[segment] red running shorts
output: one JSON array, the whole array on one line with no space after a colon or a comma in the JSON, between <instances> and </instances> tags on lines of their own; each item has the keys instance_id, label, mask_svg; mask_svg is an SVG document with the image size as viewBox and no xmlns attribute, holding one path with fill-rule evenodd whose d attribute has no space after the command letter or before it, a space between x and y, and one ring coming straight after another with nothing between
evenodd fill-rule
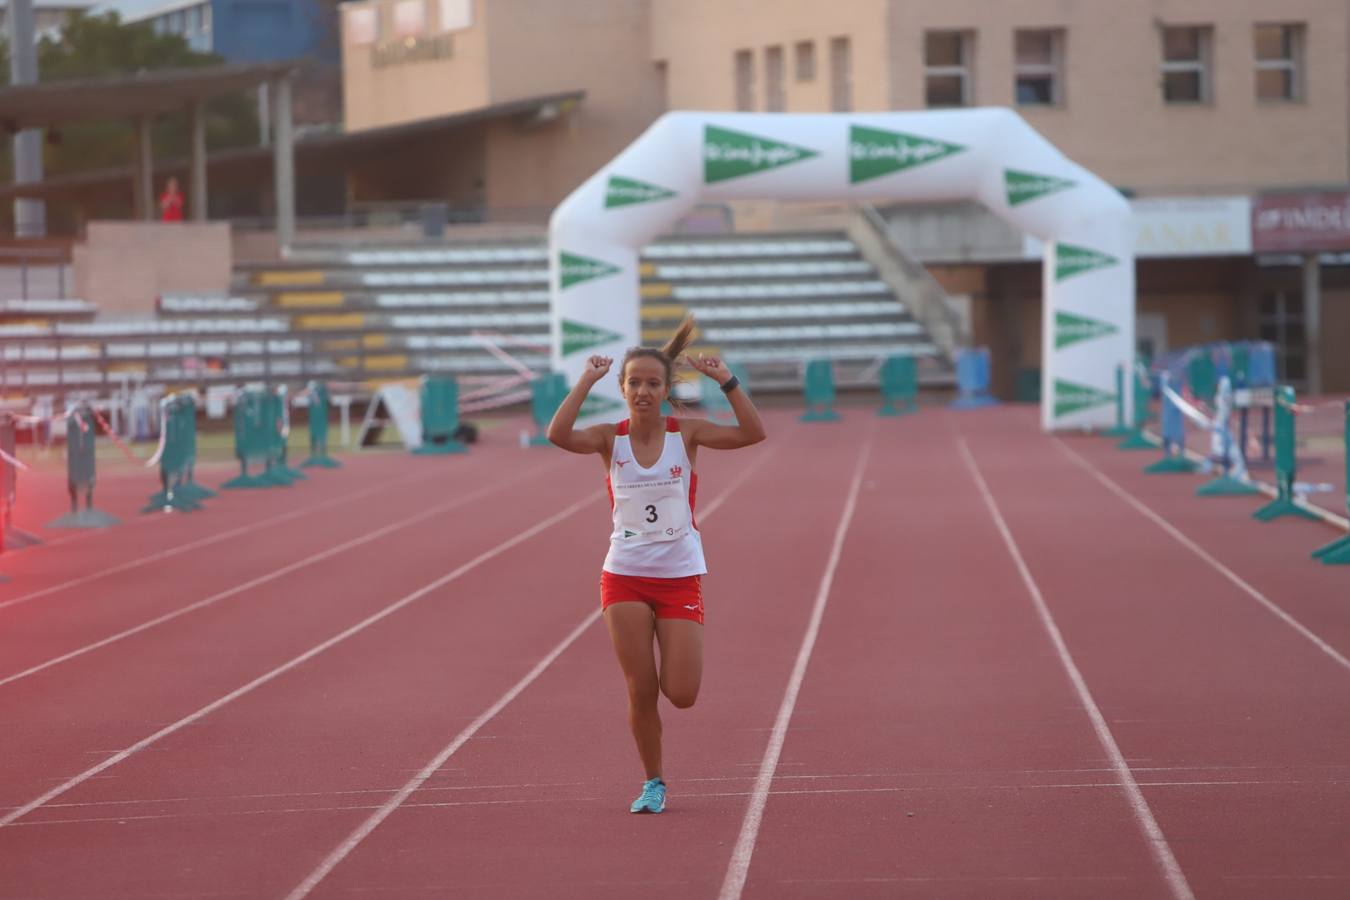
<instances>
[{"instance_id":1,"label":"red running shorts","mask_svg":"<svg viewBox=\"0 0 1350 900\"><path fill-rule=\"evenodd\" d=\"M615 603L624 602L643 602L649 606L657 619L684 619L704 624L704 611L701 590L701 576L695 575L677 578L659 578L623 575L602 571L601 585L601 602L602 610Z\"/></svg>"}]
</instances>

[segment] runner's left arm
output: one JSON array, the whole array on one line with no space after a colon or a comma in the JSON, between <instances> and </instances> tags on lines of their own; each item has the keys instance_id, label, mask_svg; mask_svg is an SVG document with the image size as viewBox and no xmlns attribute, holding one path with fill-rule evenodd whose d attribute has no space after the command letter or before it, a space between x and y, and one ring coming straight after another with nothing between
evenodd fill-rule
<instances>
[{"instance_id":1,"label":"runner's left arm","mask_svg":"<svg viewBox=\"0 0 1350 900\"><path fill-rule=\"evenodd\" d=\"M712 449L723 450L736 449L758 443L766 439L766 433L758 412L746 391L738 385L726 394L737 421L735 426L722 425L706 420L686 420L686 428L693 429L690 438L694 446L704 446ZM700 355L696 357L689 355L685 359L693 368L717 382L720 388L734 377L727 366L717 357Z\"/></svg>"}]
</instances>

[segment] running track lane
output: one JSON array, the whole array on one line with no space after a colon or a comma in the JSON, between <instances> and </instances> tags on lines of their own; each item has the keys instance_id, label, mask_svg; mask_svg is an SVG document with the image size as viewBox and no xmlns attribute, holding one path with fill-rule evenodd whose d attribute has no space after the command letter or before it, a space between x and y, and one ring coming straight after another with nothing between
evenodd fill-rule
<instances>
[{"instance_id":1,"label":"running track lane","mask_svg":"<svg viewBox=\"0 0 1350 900\"><path fill-rule=\"evenodd\" d=\"M333 897L373 891L510 898L713 897L720 885L775 712L806 625L858 448L839 442L843 427L788 429L770 419L770 445L729 454L737 462L747 458L757 470L704 525L710 572L704 585L708 616L704 691L696 707L680 712L663 701L668 811L659 817L632 816L626 811L643 777L627 727L625 687L603 626L594 627L339 864L310 896ZM588 610L594 602L599 557L593 550L582 562L578 584ZM700 460L701 482L710 498L728 479L706 464L721 458L712 453ZM838 465L820 466L825 456Z\"/></svg>"},{"instance_id":2,"label":"running track lane","mask_svg":"<svg viewBox=\"0 0 1350 900\"><path fill-rule=\"evenodd\" d=\"M601 475L593 460L577 459L574 473L553 480L572 499L585 494L585 508L572 519L465 574L462 578L112 768L0 832L6 850L0 882L68 894L162 891L182 893L228 884L254 895L285 892L369 810L343 813L342 808L379 803L427 758L594 608L596 569L606 527ZM498 507L480 523L493 545L566 505L547 491ZM448 568L431 543L409 548L407 558L422 582ZM83 860L87 865L56 868L42 863L57 857ZM540 552L560 573L530 561ZM388 586L379 593L385 602L397 596ZM277 612L255 622L279 621Z\"/></svg>"},{"instance_id":3,"label":"running track lane","mask_svg":"<svg viewBox=\"0 0 1350 900\"><path fill-rule=\"evenodd\" d=\"M388 535L327 566L297 572L230 599L0 689L0 720L12 724L6 735L6 776L0 787L0 804L13 808L28 803L60 783L361 620L403 594L519 533L520 529L495 515L503 507L516 508L523 516L547 517L583 493L559 478L526 477L503 490L434 517L418 528ZM119 780L118 767L104 777L111 784ZM149 758L161 758L158 747L145 751ZM463 527L477 520L479 528ZM446 533L459 534L451 543Z\"/></svg>"},{"instance_id":4,"label":"running track lane","mask_svg":"<svg viewBox=\"0 0 1350 900\"><path fill-rule=\"evenodd\" d=\"M381 459L378 465L363 466L360 473L346 469L323 473L289 488L222 492L198 512L133 514L126 525L85 532L79 543L50 543L4 555L3 560L13 580L0 594L0 611L44 600L60 593L77 593L109 575L131 570L142 585L148 582L139 559L156 556L155 565L210 546L215 556L227 557L241 536L246 541L261 531L285 526L292 531L306 524L306 518L316 512L329 510L329 517L343 513L345 504L357 502L378 510L384 490L397 491L410 483L437 476L431 465L409 472L407 464L397 468Z\"/></svg>"},{"instance_id":5,"label":"running track lane","mask_svg":"<svg viewBox=\"0 0 1350 900\"><path fill-rule=\"evenodd\" d=\"M279 572L426 511L474 496L486 484L506 485L505 465L466 464L418 469L414 478L388 484L382 479L367 489L351 490L318 504L308 503L284 522L244 529L223 541L205 544L218 534L178 541L184 551L146 565L131 564L160 549L124 540L125 532L111 532L101 536L100 547L116 542L126 563L88 574L83 584L42 594L15 606L0 605L0 690L5 680L45 662ZM331 558L314 566L333 565ZM360 552L366 545L356 545L351 552Z\"/></svg>"},{"instance_id":6,"label":"running track lane","mask_svg":"<svg viewBox=\"0 0 1350 900\"><path fill-rule=\"evenodd\" d=\"M1091 688L1192 888L1200 898L1344 897L1350 894L1350 737L1350 672L1057 450L1055 439L1002 422L1011 411L959 420L980 467ZM1299 572L1271 582L1270 600L1281 605L1298 591ZM1286 567L1320 568L1294 557ZM1221 504L1200 515L1223 519Z\"/></svg>"},{"instance_id":7,"label":"running track lane","mask_svg":"<svg viewBox=\"0 0 1350 900\"><path fill-rule=\"evenodd\" d=\"M879 423L879 433L821 628L769 795L743 894L745 898L1080 898L1143 898L1171 896L1123 792L953 439L937 413Z\"/></svg>"}]
</instances>

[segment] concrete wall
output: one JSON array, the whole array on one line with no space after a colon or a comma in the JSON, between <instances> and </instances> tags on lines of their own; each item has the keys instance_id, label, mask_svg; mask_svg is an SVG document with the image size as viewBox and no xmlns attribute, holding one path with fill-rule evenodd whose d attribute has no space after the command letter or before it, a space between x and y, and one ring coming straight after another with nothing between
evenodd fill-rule
<instances>
[{"instance_id":1,"label":"concrete wall","mask_svg":"<svg viewBox=\"0 0 1350 900\"><path fill-rule=\"evenodd\" d=\"M1013 29L1018 28L1065 28L1065 102L1060 108L1018 107L1028 122L1078 162L1117 185L1153 190L1290 185L1345 181L1350 175L1350 137L1347 133L1348 89L1346 42L1350 27L1350 7L1341 0L1156 0L1119 3L1074 3L1063 0L943 0L894 0L890 24L890 101L895 109L923 107L923 34L930 29L974 30L974 105L1013 105ZM1163 104L1160 94L1160 24L1213 26L1213 103L1187 106ZM1253 24L1257 22L1307 23L1306 101L1277 104L1258 103L1255 96Z\"/></svg>"},{"instance_id":2,"label":"concrete wall","mask_svg":"<svg viewBox=\"0 0 1350 900\"><path fill-rule=\"evenodd\" d=\"M450 34L450 58L403 61L377 67L374 60L379 47L398 43L394 30L393 3L386 0L363 0L341 4L342 57L345 125L351 131L410 122L480 108L489 104L488 11L497 4L474 0L473 26ZM380 23L377 44L357 44L351 24L354 10L375 9ZM427 3L428 39L439 30L437 4Z\"/></svg>"},{"instance_id":3,"label":"concrete wall","mask_svg":"<svg viewBox=\"0 0 1350 900\"><path fill-rule=\"evenodd\" d=\"M73 247L74 296L98 304L100 315L144 315L154 313L158 296L167 293L224 294L230 289L232 254L230 227L223 223L90 222L85 241Z\"/></svg>"}]
</instances>

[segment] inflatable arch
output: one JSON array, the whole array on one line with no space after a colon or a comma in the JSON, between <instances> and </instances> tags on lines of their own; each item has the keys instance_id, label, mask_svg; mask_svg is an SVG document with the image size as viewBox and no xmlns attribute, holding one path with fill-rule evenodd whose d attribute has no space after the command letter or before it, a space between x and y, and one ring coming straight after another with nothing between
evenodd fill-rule
<instances>
[{"instance_id":1,"label":"inflatable arch","mask_svg":"<svg viewBox=\"0 0 1350 900\"><path fill-rule=\"evenodd\" d=\"M921 112L805 114L672 112L662 116L631 145L566 198L552 214L550 228L552 364L574 383L590 354L618 356L639 341L639 251L699 202L751 199L936 201L977 200L1009 222L1044 241L1041 423L1046 430L1114 425L1117 365L1134 359L1135 293L1129 204L1113 187L1072 162L1009 109L984 109ZM615 419L623 414L616 377L598 383L582 412L585 420ZM1124 405L1129 422L1132 379L1126 378Z\"/></svg>"}]
</instances>

